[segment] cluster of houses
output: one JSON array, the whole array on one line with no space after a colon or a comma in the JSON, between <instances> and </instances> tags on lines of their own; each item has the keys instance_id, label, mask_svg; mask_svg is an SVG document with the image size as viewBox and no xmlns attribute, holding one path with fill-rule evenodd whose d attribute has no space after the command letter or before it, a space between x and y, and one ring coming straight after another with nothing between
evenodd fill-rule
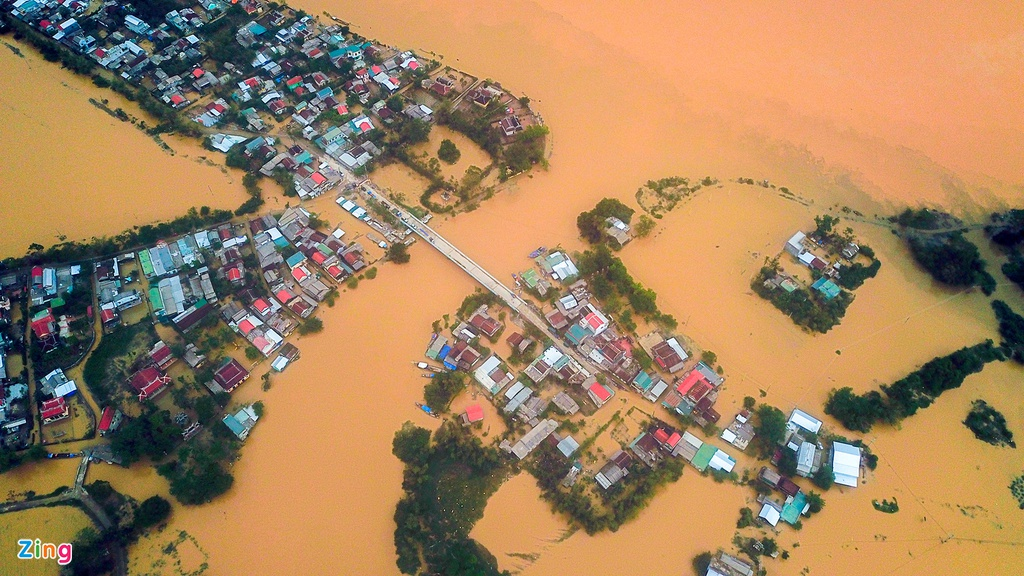
<instances>
[{"instance_id":1,"label":"cluster of houses","mask_svg":"<svg viewBox=\"0 0 1024 576\"><path fill-rule=\"evenodd\" d=\"M0 279L0 443L5 448L15 448L23 441L29 414L28 387L19 374L14 374L8 363L8 351L15 345L14 337L7 332L12 328L11 299L7 292L8 286L18 286L18 290L22 292L24 284L18 283L16 277L9 274Z\"/></svg>"},{"instance_id":2,"label":"cluster of houses","mask_svg":"<svg viewBox=\"0 0 1024 576\"><path fill-rule=\"evenodd\" d=\"M144 303L143 296L139 290L127 287L138 278L123 278L121 271L121 265L128 261L134 261L134 254L125 254L98 262L95 269L96 281L96 289L99 305L99 311L101 322L105 330L109 330L121 323L121 314L125 311L138 306Z\"/></svg>"},{"instance_id":3,"label":"cluster of houses","mask_svg":"<svg viewBox=\"0 0 1024 576\"><path fill-rule=\"evenodd\" d=\"M784 245L784 251L793 257L795 261L807 267L820 275L811 285L811 289L817 292L826 300L831 300L843 291L835 281L840 277L843 263L837 259L831 261L828 256L823 254L820 242L801 231L797 231L787 241ZM800 284L789 275L779 271L771 278L765 279L765 286L773 289L780 288L788 292L792 292L800 288ZM850 242L840 250L840 255L848 261L856 257L860 250L856 243Z\"/></svg>"},{"instance_id":4,"label":"cluster of houses","mask_svg":"<svg viewBox=\"0 0 1024 576\"><path fill-rule=\"evenodd\" d=\"M39 266L31 267L28 283L28 294L31 307L36 309L31 314L29 322L36 340L44 352L55 349L72 336L71 325L72 318L61 312L66 303L64 297L74 290L75 277L81 275L81 265L71 265L58 268Z\"/></svg>"},{"instance_id":5,"label":"cluster of houses","mask_svg":"<svg viewBox=\"0 0 1024 576\"><path fill-rule=\"evenodd\" d=\"M771 462L777 466L785 451L790 451L795 459L797 475L804 477L813 476L825 463L831 468L834 481L838 484L849 487L858 487L862 462L862 450L857 446L835 440L827 449L818 437L823 423L799 408L793 410L787 423L786 438L773 457ZM757 520L774 529L781 522L796 524L809 507L806 496L792 480L766 466L758 473L758 479L772 489L773 493L760 495L757 500L761 505ZM774 498L774 490L781 494L781 499Z\"/></svg>"}]
</instances>

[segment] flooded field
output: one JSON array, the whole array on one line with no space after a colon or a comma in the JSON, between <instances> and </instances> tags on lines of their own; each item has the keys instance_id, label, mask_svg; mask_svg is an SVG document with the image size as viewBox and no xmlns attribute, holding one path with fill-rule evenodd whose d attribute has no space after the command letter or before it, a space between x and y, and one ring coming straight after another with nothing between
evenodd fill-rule
<instances>
[{"instance_id":1,"label":"flooded field","mask_svg":"<svg viewBox=\"0 0 1024 576\"><path fill-rule=\"evenodd\" d=\"M728 376L719 406L726 419L748 394L787 410L798 404L818 416L829 389L847 385L860 392L892 381L937 355L997 335L987 297L941 289L910 261L898 239L871 218L906 204L941 204L973 218L1024 198L1019 166L1024 111L1020 100L1022 16L1014 7L834 11L827 7L718 7L689 2L647 5L508 2L488 10L447 0L367 3L301 0L311 14L329 9L368 37L445 56L443 62L528 95L553 131L551 169L519 177L476 211L438 223L439 230L502 280L530 265L525 255L540 245L579 249L575 217L606 195L628 201L645 180L674 175L722 179L660 219L652 238L636 241L620 254L635 278L657 292L660 307L680 320L680 331L716 353ZM382 266L378 277L346 292L324 313L324 333L298 341L303 357L263 393L255 377L238 391L239 400L264 399L268 413L244 447L232 491L208 507L176 507L169 528L131 550L139 573L160 573L162 549L174 541L185 565L206 557L212 574L246 574L254 564L269 572L394 574L393 510L401 491L401 467L390 451L392 434L405 421L436 425L413 407L425 382L409 362L421 358L433 321L454 309L474 285L460 271L422 245L415 245L409 266ZM1024 468L1024 452L981 444L961 423L972 400L982 397L1004 412L1011 430L1024 434L1019 365L994 364L895 429L881 426L865 437L881 461L863 487L829 491L822 514L777 537L791 559L767 562L772 575L972 573L979 560L994 574L1014 575L1024 563L1024 517L1006 487ZM739 509L753 497L750 489L711 481L688 469L635 520L613 534L566 536L564 520L551 516L529 477L520 475L498 490L473 533L507 568L527 575L624 572L687 573L694 554L730 545ZM20 165L15 186L0 177L2 198L16 198L44 176L62 211L111 190L142 195L122 223L77 216L60 231L72 238L117 231L130 224L176 214L190 205L235 206L242 190L216 169L163 153L147 137L87 104L92 88L3 50L0 68L52 84L63 110L73 110L76 133L92 132L139 156L122 181L90 168L79 176L69 158L38 159L59 130L36 130L54 104L22 84L0 88L3 111L26 120L0 125L0 151ZM767 255L775 255L794 228L809 227L814 215L843 206L860 211L866 221L845 220L882 260L881 272L859 289L843 323L825 335L810 336L749 290L749 282ZM101 466L94 474L139 499L167 489L152 469L128 472ZM2 250L21 251L28 242L54 237L50 219L30 218L39 206L27 202ZM376 175L382 185L414 195L420 178L389 166ZM742 175L788 187L806 202L783 199L774 190L726 182ZM315 201L326 220L356 228L329 200ZM870 500L895 497L902 509L892 516L874 511ZM1020 309L1024 304L1017 287L1006 285L995 294ZM84 149L88 166L102 166L103 144ZM0 488L33 486L33 478L3 476ZM288 546L251 546L286 535ZM39 481L51 489L71 480L58 480ZM178 169L190 174L179 187Z\"/></svg>"},{"instance_id":2,"label":"flooded field","mask_svg":"<svg viewBox=\"0 0 1024 576\"><path fill-rule=\"evenodd\" d=\"M77 534L83 529L93 525L83 511L71 506L59 506L47 508L37 508L4 515L3 520L0 524L0 541L4 542L4 560L0 570L6 576L55 576L60 573L60 566L52 559L17 560L14 555L18 552L16 542L20 539L38 539L43 543L58 544L72 542Z\"/></svg>"},{"instance_id":3,"label":"flooded field","mask_svg":"<svg viewBox=\"0 0 1024 576\"><path fill-rule=\"evenodd\" d=\"M132 226L174 218L192 207L234 208L246 198L239 178L221 171L222 159L217 158L218 165L208 165L202 158L211 155L194 141L163 136L175 154L163 150L153 139L130 124L119 121L88 101L109 99L108 108L121 108L145 120L138 108L111 91L97 88L90 82L40 58L30 47L17 44L24 57L18 57L5 46L0 46L0 77L18 80L0 82L0 140L0 198L4 207L4 230L0 237L0 257L23 255L31 242L47 246L62 241L116 234ZM9 35L2 41L17 45Z\"/></svg>"}]
</instances>

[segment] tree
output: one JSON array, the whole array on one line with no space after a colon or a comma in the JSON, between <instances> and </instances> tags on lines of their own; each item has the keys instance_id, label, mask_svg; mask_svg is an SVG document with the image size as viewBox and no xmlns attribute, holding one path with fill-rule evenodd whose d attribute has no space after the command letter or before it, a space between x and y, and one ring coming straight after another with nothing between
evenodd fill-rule
<instances>
[{"instance_id":1,"label":"tree","mask_svg":"<svg viewBox=\"0 0 1024 576\"><path fill-rule=\"evenodd\" d=\"M834 227L838 223L840 219L826 214L822 216L815 216L814 220L816 225L815 233L822 237L826 237L830 235Z\"/></svg>"},{"instance_id":2,"label":"tree","mask_svg":"<svg viewBox=\"0 0 1024 576\"><path fill-rule=\"evenodd\" d=\"M387 259L398 264L408 263L410 261L410 257L407 246L403 243L399 242L395 242L388 247L387 254Z\"/></svg>"},{"instance_id":3,"label":"tree","mask_svg":"<svg viewBox=\"0 0 1024 576\"><path fill-rule=\"evenodd\" d=\"M714 366L717 362L717 354L710 350L704 350L701 354L701 360L706 364L710 366Z\"/></svg>"},{"instance_id":4,"label":"tree","mask_svg":"<svg viewBox=\"0 0 1024 576\"><path fill-rule=\"evenodd\" d=\"M425 463L430 453L430 431L414 425L407 420L395 435L392 446L392 453L405 464L416 465L421 465Z\"/></svg>"},{"instance_id":5,"label":"tree","mask_svg":"<svg viewBox=\"0 0 1024 576\"><path fill-rule=\"evenodd\" d=\"M812 482L820 488L826 491L832 487L834 480L834 476L833 471L830 465L824 463L812 477Z\"/></svg>"},{"instance_id":6,"label":"tree","mask_svg":"<svg viewBox=\"0 0 1024 576\"><path fill-rule=\"evenodd\" d=\"M142 502L135 514L134 525L134 530L144 530L149 527L159 524L168 518L171 512L171 506L169 502L158 495L154 495Z\"/></svg>"},{"instance_id":7,"label":"tree","mask_svg":"<svg viewBox=\"0 0 1024 576\"><path fill-rule=\"evenodd\" d=\"M318 317L309 317L302 321L298 328L299 335L303 335L314 334L323 331L323 323Z\"/></svg>"},{"instance_id":8,"label":"tree","mask_svg":"<svg viewBox=\"0 0 1024 576\"><path fill-rule=\"evenodd\" d=\"M424 389L424 397L427 404L437 411L443 412L447 410L448 406L453 398L465 388L466 384L464 374L457 372L444 372L431 379Z\"/></svg>"},{"instance_id":9,"label":"tree","mask_svg":"<svg viewBox=\"0 0 1024 576\"><path fill-rule=\"evenodd\" d=\"M251 361L255 361L259 358L261 354L259 350L254 347L250 345L246 347L245 354L246 358Z\"/></svg>"},{"instance_id":10,"label":"tree","mask_svg":"<svg viewBox=\"0 0 1024 576\"><path fill-rule=\"evenodd\" d=\"M386 105L388 109L392 111L397 113L403 111L404 105L403 99L400 95L396 95L391 97L386 101Z\"/></svg>"},{"instance_id":11,"label":"tree","mask_svg":"<svg viewBox=\"0 0 1024 576\"><path fill-rule=\"evenodd\" d=\"M656 226L656 221L645 214L640 216L634 228L635 235L639 238L643 238L648 236L653 231Z\"/></svg>"},{"instance_id":12,"label":"tree","mask_svg":"<svg viewBox=\"0 0 1024 576\"><path fill-rule=\"evenodd\" d=\"M439 159L449 164L454 164L461 158L461 153L455 144L455 143L448 139L444 139L441 143L437 154Z\"/></svg>"},{"instance_id":13,"label":"tree","mask_svg":"<svg viewBox=\"0 0 1024 576\"><path fill-rule=\"evenodd\" d=\"M761 457L768 457L774 452L775 448L785 440L787 421L784 414L778 409L768 404L762 404L756 409L757 423L754 427L755 433L760 440L758 444Z\"/></svg>"},{"instance_id":14,"label":"tree","mask_svg":"<svg viewBox=\"0 0 1024 576\"><path fill-rule=\"evenodd\" d=\"M797 463L796 452L783 446L777 467L780 473L786 476L792 476L796 475Z\"/></svg>"},{"instance_id":15,"label":"tree","mask_svg":"<svg viewBox=\"0 0 1024 576\"><path fill-rule=\"evenodd\" d=\"M806 500L809 507L808 511L812 514L820 512L824 506L825 503L820 494L810 491L806 496Z\"/></svg>"},{"instance_id":16,"label":"tree","mask_svg":"<svg viewBox=\"0 0 1024 576\"><path fill-rule=\"evenodd\" d=\"M697 576L704 576L707 574L713 555L709 552L702 552L694 557L692 560L692 565Z\"/></svg>"}]
</instances>

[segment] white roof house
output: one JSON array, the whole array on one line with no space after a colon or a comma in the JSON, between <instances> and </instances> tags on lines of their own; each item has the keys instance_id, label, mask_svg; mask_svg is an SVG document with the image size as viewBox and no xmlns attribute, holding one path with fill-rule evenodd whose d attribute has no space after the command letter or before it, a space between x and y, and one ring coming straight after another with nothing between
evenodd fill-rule
<instances>
[{"instance_id":1,"label":"white roof house","mask_svg":"<svg viewBox=\"0 0 1024 576\"><path fill-rule=\"evenodd\" d=\"M709 463L709 467L716 470L720 470L726 472L731 472L737 462L730 455L719 449L714 455Z\"/></svg>"},{"instance_id":2,"label":"white roof house","mask_svg":"<svg viewBox=\"0 0 1024 576\"><path fill-rule=\"evenodd\" d=\"M796 428L800 428L814 434L818 433L823 423L800 409L794 409L788 422L788 426L792 431Z\"/></svg>"},{"instance_id":3,"label":"white roof house","mask_svg":"<svg viewBox=\"0 0 1024 576\"><path fill-rule=\"evenodd\" d=\"M797 465L796 470L799 475L806 477L810 475L813 467L814 459L816 450L816 446L810 442L805 441L801 444L797 453Z\"/></svg>"},{"instance_id":4,"label":"white roof house","mask_svg":"<svg viewBox=\"0 0 1024 576\"><path fill-rule=\"evenodd\" d=\"M859 479L861 455L861 451L859 447L839 442L833 443L832 462L832 466L835 482L839 484L851 487L857 487Z\"/></svg>"},{"instance_id":5,"label":"white roof house","mask_svg":"<svg viewBox=\"0 0 1024 576\"><path fill-rule=\"evenodd\" d=\"M771 526L775 527L778 523L781 517L781 512L773 502L769 501L765 501L758 516L758 518L762 519Z\"/></svg>"},{"instance_id":6,"label":"white roof house","mask_svg":"<svg viewBox=\"0 0 1024 576\"><path fill-rule=\"evenodd\" d=\"M796 257L798 257L806 251L803 245L803 241L807 236L801 231L797 231L787 242L784 248L787 252Z\"/></svg>"}]
</instances>

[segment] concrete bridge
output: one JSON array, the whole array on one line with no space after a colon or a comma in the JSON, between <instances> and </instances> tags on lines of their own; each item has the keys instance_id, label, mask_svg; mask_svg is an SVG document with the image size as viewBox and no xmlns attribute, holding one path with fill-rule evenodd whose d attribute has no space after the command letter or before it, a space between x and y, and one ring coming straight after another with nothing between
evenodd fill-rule
<instances>
[{"instance_id":1,"label":"concrete bridge","mask_svg":"<svg viewBox=\"0 0 1024 576\"><path fill-rule=\"evenodd\" d=\"M401 220L411 230L468 274L485 288L497 296L508 306L525 320L531 323L542 332L550 333L550 328L541 311L534 305L521 297L438 233L406 210L372 188L364 184L364 189L371 197L389 207ZM596 375L599 370L589 359L582 356L574 349L562 347L556 340L555 347L572 358L589 374Z\"/></svg>"}]
</instances>

